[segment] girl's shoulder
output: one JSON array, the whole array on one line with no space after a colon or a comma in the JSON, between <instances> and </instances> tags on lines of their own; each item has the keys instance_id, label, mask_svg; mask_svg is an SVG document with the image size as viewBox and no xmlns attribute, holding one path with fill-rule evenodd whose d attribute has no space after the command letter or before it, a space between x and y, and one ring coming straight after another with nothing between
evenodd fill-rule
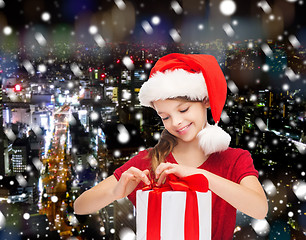
<instances>
[{"instance_id":1,"label":"girl's shoulder","mask_svg":"<svg viewBox=\"0 0 306 240\"><path fill-rule=\"evenodd\" d=\"M148 152L147 150L144 150L140 151L129 159L128 161L121 166L117 168L114 172L115 177L119 180L122 173L129 169L131 167L135 167L141 170L149 169L150 167L150 160L148 156Z\"/></svg>"},{"instance_id":2,"label":"girl's shoulder","mask_svg":"<svg viewBox=\"0 0 306 240\"><path fill-rule=\"evenodd\" d=\"M245 158L251 158L251 155L249 151L239 148L232 148L230 147L225 150L225 151L214 153L212 157L221 161L228 161L232 162L238 159Z\"/></svg>"},{"instance_id":3,"label":"girl's shoulder","mask_svg":"<svg viewBox=\"0 0 306 240\"><path fill-rule=\"evenodd\" d=\"M144 149L146 150L142 150L138 152L138 153L133 156L132 157L128 162L133 163L137 165L139 164L142 165L147 165L147 163L151 161L149 154L149 149Z\"/></svg>"},{"instance_id":4,"label":"girl's shoulder","mask_svg":"<svg viewBox=\"0 0 306 240\"><path fill-rule=\"evenodd\" d=\"M217 153L213 154L213 159L210 159L205 167L207 169L214 173L224 177L238 183L245 176L249 175L253 175L258 176L258 173L254 166L252 157L249 151L239 148L228 148L227 150Z\"/></svg>"},{"instance_id":5,"label":"girl's shoulder","mask_svg":"<svg viewBox=\"0 0 306 240\"><path fill-rule=\"evenodd\" d=\"M133 156L132 155L132 159L134 158L141 159L145 159L149 158L149 154L150 148L149 149L145 149L140 151Z\"/></svg>"},{"instance_id":6,"label":"girl's shoulder","mask_svg":"<svg viewBox=\"0 0 306 240\"><path fill-rule=\"evenodd\" d=\"M224 157L230 157L228 156L234 157L238 157L242 155L250 155L250 152L241 148L234 148L230 147L228 148L224 151L217 153L221 158L221 156Z\"/></svg>"}]
</instances>

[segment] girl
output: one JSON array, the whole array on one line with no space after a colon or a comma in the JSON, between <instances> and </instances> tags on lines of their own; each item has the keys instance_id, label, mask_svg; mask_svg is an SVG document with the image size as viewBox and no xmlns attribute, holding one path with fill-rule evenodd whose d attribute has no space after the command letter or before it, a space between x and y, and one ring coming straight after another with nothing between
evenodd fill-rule
<instances>
[{"instance_id":1,"label":"girl","mask_svg":"<svg viewBox=\"0 0 306 240\"><path fill-rule=\"evenodd\" d=\"M114 174L80 196L74 203L75 214L87 214L95 212L116 200L127 196L135 206L136 200L136 191L146 185L150 185L150 178L154 177L158 185L162 184L170 173L179 177L183 177L195 174L202 174L208 179L209 188L212 192L212 239L232 239L236 220L236 209L254 218L261 219L265 218L268 208L266 196L258 180L258 173L255 169L249 152L241 149L229 148L230 136L217 125L226 99L227 86L226 81L217 61L212 55L188 55L173 53L160 58L151 71L149 80L142 85L139 95L140 105L153 107L161 118L165 128L158 143L154 148L142 151L122 166L115 170ZM210 106L215 125L214 126L207 124L207 110Z\"/></svg>"}]
</instances>

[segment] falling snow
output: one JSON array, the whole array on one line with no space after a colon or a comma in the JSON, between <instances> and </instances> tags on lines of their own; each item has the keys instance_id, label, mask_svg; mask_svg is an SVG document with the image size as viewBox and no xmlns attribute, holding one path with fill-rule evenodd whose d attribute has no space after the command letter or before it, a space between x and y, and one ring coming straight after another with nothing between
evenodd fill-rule
<instances>
[{"instance_id":1,"label":"falling snow","mask_svg":"<svg viewBox=\"0 0 306 240\"><path fill-rule=\"evenodd\" d=\"M273 57L273 53L271 49L268 44L264 43L261 47L264 53L267 57Z\"/></svg>"},{"instance_id":2,"label":"falling snow","mask_svg":"<svg viewBox=\"0 0 306 240\"><path fill-rule=\"evenodd\" d=\"M225 32L229 37L233 37L235 34L234 30L233 29L230 24L226 23L224 24L223 25L223 29Z\"/></svg>"},{"instance_id":3,"label":"falling snow","mask_svg":"<svg viewBox=\"0 0 306 240\"><path fill-rule=\"evenodd\" d=\"M35 33L35 38L40 45L42 46L46 46L47 44L47 42L45 38L42 34L38 32L39 33Z\"/></svg>"},{"instance_id":4,"label":"falling snow","mask_svg":"<svg viewBox=\"0 0 306 240\"><path fill-rule=\"evenodd\" d=\"M261 220L257 220L253 219L251 224L255 232L260 236L266 236L268 235L270 230L270 226L266 219Z\"/></svg>"},{"instance_id":5,"label":"falling snow","mask_svg":"<svg viewBox=\"0 0 306 240\"><path fill-rule=\"evenodd\" d=\"M91 27L90 25L89 32L89 33L93 35L97 34L98 30L97 26L93 25Z\"/></svg>"},{"instance_id":6,"label":"falling snow","mask_svg":"<svg viewBox=\"0 0 306 240\"><path fill-rule=\"evenodd\" d=\"M291 34L288 38L290 42L294 48L299 48L301 45L299 41L296 37L297 36L292 35Z\"/></svg>"},{"instance_id":7,"label":"falling snow","mask_svg":"<svg viewBox=\"0 0 306 240\"><path fill-rule=\"evenodd\" d=\"M134 65L132 60L129 58L131 57L125 56L122 61L123 61L123 64L130 70L134 69Z\"/></svg>"},{"instance_id":8,"label":"falling snow","mask_svg":"<svg viewBox=\"0 0 306 240\"><path fill-rule=\"evenodd\" d=\"M103 47L104 47L106 43L102 36L98 34L95 34L94 37L94 39L98 46L102 48Z\"/></svg>"},{"instance_id":9,"label":"falling snow","mask_svg":"<svg viewBox=\"0 0 306 240\"><path fill-rule=\"evenodd\" d=\"M3 29L3 33L6 35L11 35L13 31L11 27L9 26L5 26Z\"/></svg>"},{"instance_id":10,"label":"falling snow","mask_svg":"<svg viewBox=\"0 0 306 240\"><path fill-rule=\"evenodd\" d=\"M222 0L219 6L220 11L223 15L228 16L233 15L236 10L236 5L235 1L231 0Z\"/></svg>"},{"instance_id":11,"label":"falling snow","mask_svg":"<svg viewBox=\"0 0 306 240\"><path fill-rule=\"evenodd\" d=\"M136 235L134 231L129 228L124 228L122 229L121 229L119 234L120 240L134 240L136 239Z\"/></svg>"},{"instance_id":12,"label":"falling snow","mask_svg":"<svg viewBox=\"0 0 306 240\"><path fill-rule=\"evenodd\" d=\"M4 8L5 7L5 3L4 0L0 0L0 8Z\"/></svg>"},{"instance_id":13,"label":"falling snow","mask_svg":"<svg viewBox=\"0 0 306 240\"><path fill-rule=\"evenodd\" d=\"M124 10L126 7L126 5L124 1L122 0L115 0L115 3L120 10Z\"/></svg>"},{"instance_id":14,"label":"falling snow","mask_svg":"<svg viewBox=\"0 0 306 240\"><path fill-rule=\"evenodd\" d=\"M51 18L51 14L47 12L44 12L43 14L42 12L41 19L46 22L50 20Z\"/></svg>"},{"instance_id":15,"label":"falling snow","mask_svg":"<svg viewBox=\"0 0 306 240\"><path fill-rule=\"evenodd\" d=\"M52 196L51 199L52 202L55 203L58 201L58 197L56 196Z\"/></svg>"},{"instance_id":16,"label":"falling snow","mask_svg":"<svg viewBox=\"0 0 306 240\"><path fill-rule=\"evenodd\" d=\"M0 173L0 239L74 239L85 238L106 239L107 234L124 240L135 239L135 215L127 200L123 199L96 214L80 217L73 213L73 203L80 192L87 190L112 174L115 167L159 141L163 129L157 116L150 114L139 107L137 96L140 84L147 79L157 59L170 52L199 53L215 55L227 77L229 91L225 107L222 112L220 126L232 135L232 146L250 151L262 185L269 201L269 212L265 219L255 220L237 211L236 239L305 239L305 212L306 190L304 161L306 152L305 137L305 86L306 82L305 27L299 15L306 1L291 0L274 2L264 0L241 2L234 0L208 1L161 1L158 7L148 1L136 3L124 0L104 1L53 1L49 4L41 4L45 1L32 1L30 6L23 1L0 1L1 50L0 63L1 97L3 105L3 137L0 141L5 147L6 160L21 149L13 148L13 143L31 134L31 146L37 149L29 154L29 161L22 165L23 172ZM40 106L29 104L29 98L45 97ZM24 131L18 131L12 127L14 124L18 126L24 125ZM108 214L118 207L117 218ZM138 126L131 131L126 122ZM24 112L19 104L29 105ZM21 83L21 88L11 88L17 83ZM44 113L43 117L33 116L39 112ZM134 145L137 138L146 139ZM107 142L111 136L114 140L114 144ZM116 224L111 225L115 219L121 219ZM42 155L34 156L36 150ZM43 102L50 96L50 102ZM112 129L107 123L114 123ZM49 112L50 104L54 109Z\"/></svg>"},{"instance_id":17,"label":"falling snow","mask_svg":"<svg viewBox=\"0 0 306 240\"><path fill-rule=\"evenodd\" d=\"M181 37L177 30L175 29L171 29L169 32L170 35L174 42L180 42L181 41Z\"/></svg>"},{"instance_id":18,"label":"falling snow","mask_svg":"<svg viewBox=\"0 0 306 240\"><path fill-rule=\"evenodd\" d=\"M260 1L259 3L258 1L258 5L261 9L262 8L263 11L267 14L269 14L272 10L269 4L267 3L269 2L264 1Z\"/></svg>"},{"instance_id":19,"label":"falling snow","mask_svg":"<svg viewBox=\"0 0 306 240\"><path fill-rule=\"evenodd\" d=\"M183 9L180 4L176 1L172 1L171 3L171 7L175 12L177 14L181 14L183 11Z\"/></svg>"},{"instance_id":20,"label":"falling snow","mask_svg":"<svg viewBox=\"0 0 306 240\"><path fill-rule=\"evenodd\" d=\"M161 21L161 18L158 16L153 16L151 20L152 24L155 25L159 25Z\"/></svg>"}]
</instances>

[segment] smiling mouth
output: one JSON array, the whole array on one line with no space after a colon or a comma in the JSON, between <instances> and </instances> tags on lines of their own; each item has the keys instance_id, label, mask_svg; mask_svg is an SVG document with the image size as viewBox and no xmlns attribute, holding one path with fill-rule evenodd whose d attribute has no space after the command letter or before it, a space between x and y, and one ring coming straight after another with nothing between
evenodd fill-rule
<instances>
[{"instance_id":1,"label":"smiling mouth","mask_svg":"<svg viewBox=\"0 0 306 240\"><path fill-rule=\"evenodd\" d=\"M192 123L191 123L186 126L177 131L179 133L180 133L187 129Z\"/></svg>"}]
</instances>

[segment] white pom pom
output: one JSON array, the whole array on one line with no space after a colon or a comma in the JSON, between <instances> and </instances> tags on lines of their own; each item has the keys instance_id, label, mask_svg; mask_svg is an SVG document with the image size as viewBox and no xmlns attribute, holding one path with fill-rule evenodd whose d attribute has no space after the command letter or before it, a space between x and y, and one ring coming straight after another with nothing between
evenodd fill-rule
<instances>
[{"instance_id":1,"label":"white pom pom","mask_svg":"<svg viewBox=\"0 0 306 240\"><path fill-rule=\"evenodd\" d=\"M211 125L207 123L205 128L200 131L197 136L199 140L199 144L203 150L206 155L208 155L215 152L218 152L226 150L229 146L231 139L230 135L227 133L221 128L216 125L218 124L212 125Z\"/></svg>"}]
</instances>

